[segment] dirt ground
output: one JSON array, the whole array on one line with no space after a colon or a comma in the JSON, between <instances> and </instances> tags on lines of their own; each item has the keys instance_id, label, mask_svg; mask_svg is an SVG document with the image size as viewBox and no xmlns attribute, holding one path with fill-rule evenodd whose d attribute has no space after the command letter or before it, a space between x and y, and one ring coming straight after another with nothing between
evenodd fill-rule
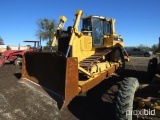
<instances>
[{"instance_id":1,"label":"dirt ground","mask_svg":"<svg viewBox=\"0 0 160 120\"><path fill-rule=\"evenodd\" d=\"M56 102L52 99L44 95L31 87L24 84L17 83L21 76L21 67L18 67L11 64L7 64L1 67L0 70L0 120L79 120L77 119L84 120L114 120L115 116L115 96L117 92L117 87L119 83L123 78L128 77L136 77L142 83L148 83L149 81L147 77L147 69L148 61L153 57L131 57L132 61L135 66L137 70L135 70L131 62L126 63L125 71L119 76L114 75L101 83L97 86L92 89L93 90L88 91L87 96L79 96L73 99L67 107L60 111L56 106Z\"/></svg>"}]
</instances>

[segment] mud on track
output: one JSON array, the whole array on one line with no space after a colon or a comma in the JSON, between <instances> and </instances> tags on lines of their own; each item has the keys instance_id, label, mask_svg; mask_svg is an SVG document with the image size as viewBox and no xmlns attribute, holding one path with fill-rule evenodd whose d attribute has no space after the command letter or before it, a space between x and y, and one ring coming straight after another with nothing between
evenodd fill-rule
<instances>
[{"instance_id":1,"label":"mud on track","mask_svg":"<svg viewBox=\"0 0 160 120\"><path fill-rule=\"evenodd\" d=\"M136 67L138 71L135 71L131 63L127 63L125 71L119 76L114 76L104 81L100 84L88 92L86 96L79 96L73 99L67 108L66 108L61 111L58 110L56 106L56 102L52 99L29 87L24 84L18 83L18 80L21 76L21 67L18 67L11 64L7 64L0 68L0 120L56 120L75 120L79 119L88 120L113 120L115 116L115 96L117 93L117 89L120 81L125 77L129 76L138 78L140 82L145 83L149 81L147 78L147 72L146 74L148 62L151 57L133 57L132 60Z\"/></svg>"}]
</instances>

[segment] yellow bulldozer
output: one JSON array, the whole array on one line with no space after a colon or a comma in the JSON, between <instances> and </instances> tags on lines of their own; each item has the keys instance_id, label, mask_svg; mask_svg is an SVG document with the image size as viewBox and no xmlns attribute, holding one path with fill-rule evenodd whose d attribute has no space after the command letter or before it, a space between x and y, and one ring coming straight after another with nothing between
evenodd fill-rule
<instances>
[{"instance_id":1,"label":"yellow bulldozer","mask_svg":"<svg viewBox=\"0 0 160 120\"><path fill-rule=\"evenodd\" d=\"M24 82L34 87L44 93L52 97L57 101L58 106L60 109L66 107L74 97L89 90L104 80L109 76L116 72L120 72L125 66L125 61L122 48L124 47L124 43L121 35L117 35L115 32L115 19L111 19L106 17L100 16L87 16L82 18L83 14L82 10L76 10L75 16L74 25L67 28L67 30L63 30L63 27L67 19L65 16L60 16L60 22L56 31L54 34L54 38L52 44L50 52L26 52L23 58L22 67L22 76L20 82L24 83ZM58 51L53 51L52 48L58 43ZM79 29L80 20L82 20L82 24L81 31L77 30Z\"/></svg>"}]
</instances>

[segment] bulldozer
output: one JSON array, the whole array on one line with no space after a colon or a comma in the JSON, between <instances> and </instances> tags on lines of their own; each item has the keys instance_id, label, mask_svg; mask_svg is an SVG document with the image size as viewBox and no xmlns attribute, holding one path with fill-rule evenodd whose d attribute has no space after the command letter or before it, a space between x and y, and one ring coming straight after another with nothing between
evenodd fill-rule
<instances>
[{"instance_id":1,"label":"bulldozer","mask_svg":"<svg viewBox=\"0 0 160 120\"><path fill-rule=\"evenodd\" d=\"M113 19L101 16L87 16L83 17L83 11L78 9L75 13L74 25L67 27L67 31L63 29L65 22L66 24L67 18L64 16L60 16L60 21L57 28L55 32L50 51L46 52L40 51L26 52L23 57L22 66L22 76L19 82L28 84L33 87L37 89L47 95L53 98L57 101L58 108L61 109L67 106L73 98L89 90L113 74L121 72L125 66L125 61L122 49L124 48L124 43L121 35L117 35L115 31L115 19ZM56 44L58 45L58 51L53 51L53 49ZM79 32L79 25L82 20L82 26Z\"/></svg>"}]
</instances>

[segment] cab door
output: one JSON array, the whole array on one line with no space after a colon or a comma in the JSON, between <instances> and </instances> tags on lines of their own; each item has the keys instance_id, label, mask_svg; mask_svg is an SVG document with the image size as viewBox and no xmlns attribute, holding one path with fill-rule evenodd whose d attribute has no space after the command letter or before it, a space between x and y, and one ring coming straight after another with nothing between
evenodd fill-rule
<instances>
[{"instance_id":1,"label":"cab door","mask_svg":"<svg viewBox=\"0 0 160 120\"><path fill-rule=\"evenodd\" d=\"M95 17L93 17L92 20L92 27L93 25L92 32L92 39L93 41L92 44L93 42L92 46L95 47L103 46L104 45L104 41L103 26L103 20Z\"/></svg>"}]
</instances>

